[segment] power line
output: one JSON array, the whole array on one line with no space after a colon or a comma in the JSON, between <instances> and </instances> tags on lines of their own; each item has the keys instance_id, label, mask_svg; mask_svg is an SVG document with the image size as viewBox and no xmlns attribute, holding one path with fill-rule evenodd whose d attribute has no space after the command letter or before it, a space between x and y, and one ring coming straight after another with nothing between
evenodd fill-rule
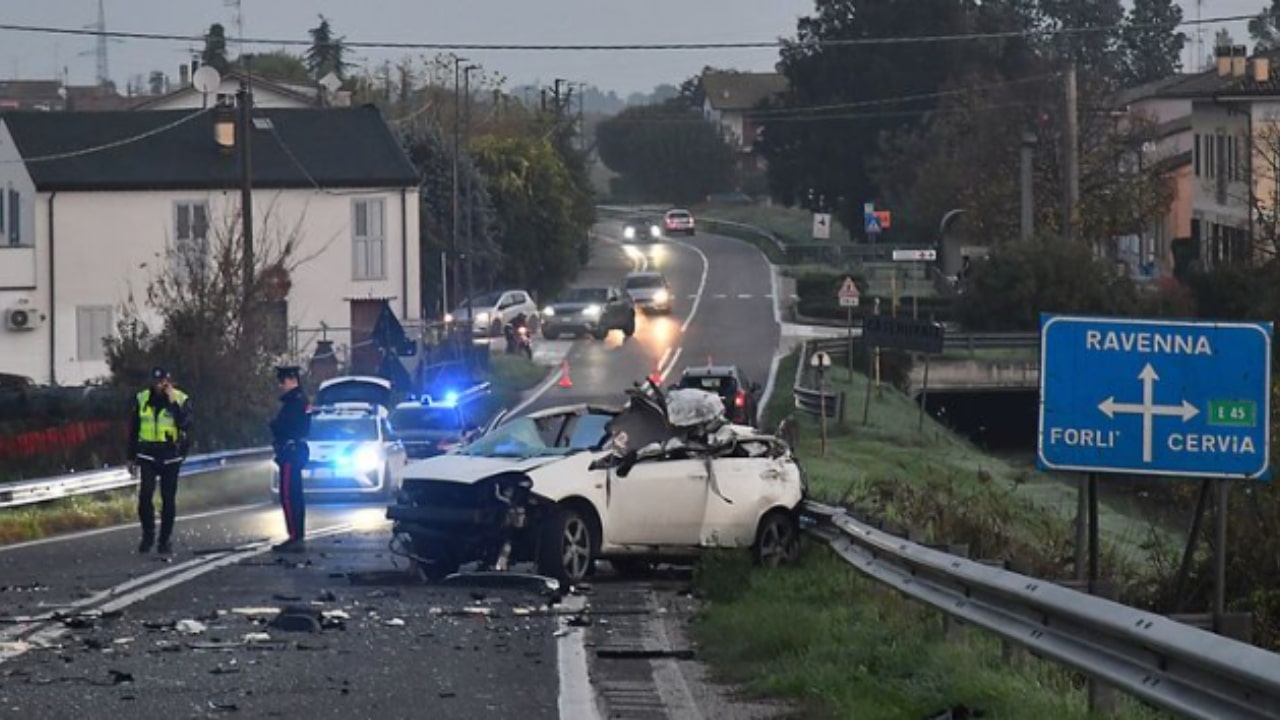
<instances>
[{"instance_id":1,"label":"power line","mask_svg":"<svg viewBox=\"0 0 1280 720\"><path fill-rule=\"evenodd\" d=\"M0 163L29 164L67 160L111 150L146 140L180 126L200 116L212 111L211 109L202 109L167 124L130 137L104 144L61 153L31 157L22 157L5 161L0 161Z\"/></svg>"},{"instance_id":2,"label":"power line","mask_svg":"<svg viewBox=\"0 0 1280 720\"><path fill-rule=\"evenodd\" d=\"M854 109L866 107L945 98L1047 80L1059 77L1060 73L1050 73L1017 79L948 90L845 103L803 106L791 106L751 110L748 114L753 118L772 119L794 113L804 113Z\"/></svg>"},{"instance_id":3,"label":"power line","mask_svg":"<svg viewBox=\"0 0 1280 720\"><path fill-rule=\"evenodd\" d=\"M553 52L608 51L685 51L739 49L778 49L785 46L826 47L873 46L1023 38L1115 32L1124 29L1162 29L1164 24L1148 23L1037 29L974 33L797 41L784 39L765 41L603 44L475 43L365 41L345 40L343 45L349 48L403 50L472 51L530 51ZM201 35L119 31L100 32L88 29L6 23L0 23L0 30L26 33L105 37L118 39L202 43L205 38ZM296 46L311 46L311 40L284 38L259 38L237 37L227 40L245 45ZM1181 21L1179 27L1207 25L1250 20L1254 15L1232 15Z\"/></svg>"},{"instance_id":4,"label":"power line","mask_svg":"<svg viewBox=\"0 0 1280 720\"><path fill-rule=\"evenodd\" d=\"M792 122L814 122L917 117L925 115L936 116L968 113L968 108L933 108L927 109L824 114L801 114L768 118L769 125ZM638 125L682 122L695 123L704 123L699 116L690 114L672 114L646 117L626 118L619 116L608 119L609 123ZM980 109L984 111L988 110L1037 107L1036 103L1020 102L983 105Z\"/></svg>"}]
</instances>

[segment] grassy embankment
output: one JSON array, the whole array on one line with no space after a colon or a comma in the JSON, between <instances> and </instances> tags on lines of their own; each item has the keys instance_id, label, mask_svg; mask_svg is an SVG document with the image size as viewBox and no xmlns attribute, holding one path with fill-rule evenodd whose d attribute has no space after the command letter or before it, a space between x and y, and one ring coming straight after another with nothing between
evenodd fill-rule
<instances>
[{"instance_id":1,"label":"grassy embankment","mask_svg":"<svg viewBox=\"0 0 1280 720\"><path fill-rule=\"evenodd\" d=\"M983 709L987 718L1087 718L1086 698L1078 677L1035 659L1013 667L1003 660L999 642L973 629L956 639L943 639L939 614L900 597L855 572L819 545L809 544L799 567L754 571L738 560L718 557L703 564L697 581L708 602L694 632L706 656L723 678L746 686L749 691L797 702L813 717L919 719L957 705ZM838 370L832 386L847 393L850 407L845 427L832 426L827 456L821 457L817 424L803 419L798 450L810 477L812 494L818 499L852 504L922 533L928 542L968 542L974 558L1017 558L1029 571L1044 578L1067 575L1074 497L1070 489L984 455L926 417L924 433L917 432L917 407L905 396L887 387L873 396L870 428L861 425L865 384L859 374L851 382ZM1143 543L1117 514L1108 511L1102 516L1107 566L1120 570ZM796 359L792 355L779 369L778 388L766 411L770 426L789 412ZM1152 712L1126 700L1118 718L1152 717Z\"/></svg>"},{"instance_id":2,"label":"grassy embankment","mask_svg":"<svg viewBox=\"0 0 1280 720\"><path fill-rule=\"evenodd\" d=\"M775 234L785 243L801 243L812 242L812 214L802 209L777 206L731 205L717 205L695 207L692 212L701 223L702 230L741 239L754 245L764 253L772 263L779 265L787 264L787 260L773 243L752 232L714 223L714 219L750 225ZM847 241L848 232L837 224L832 230L832 240Z\"/></svg>"},{"instance_id":3,"label":"grassy embankment","mask_svg":"<svg viewBox=\"0 0 1280 720\"><path fill-rule=\"evenodd\" d=\"M111 526L135 521L135 494L131 489L57 500L28 507L0 510L0 546L70 532ZM262 466L235 472L194 475L180 480L178 499L179 512L184 514L254 502L268 499L269 470L265 462ZM490 403L494 410L514 406L522 393L536 385L546 377L547 369L519 357L494 354L487 379L494 385Z\"/></svg>"}]
</instances>

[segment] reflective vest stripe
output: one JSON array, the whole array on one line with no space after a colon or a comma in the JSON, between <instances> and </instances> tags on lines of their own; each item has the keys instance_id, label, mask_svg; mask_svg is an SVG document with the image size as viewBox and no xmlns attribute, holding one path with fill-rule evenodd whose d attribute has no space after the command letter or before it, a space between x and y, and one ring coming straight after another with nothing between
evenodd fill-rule
<instances>
[{"instance_id":1,"label":"reflective vest stripe","mask_svg":"<svg viewBox=\"0 0 1280 720\"><path fill-rule=\"evenodd\" d=\"M163 443L177 440L178 430L174 417L168 410L156 411L148 405L151 395L150 388L137 393L137 399L139 418L139 428L138 441L146 443ZM173 392L175 402L180 406L185 404L188 396L176 388Z\"/></svg>"}]
</instances>

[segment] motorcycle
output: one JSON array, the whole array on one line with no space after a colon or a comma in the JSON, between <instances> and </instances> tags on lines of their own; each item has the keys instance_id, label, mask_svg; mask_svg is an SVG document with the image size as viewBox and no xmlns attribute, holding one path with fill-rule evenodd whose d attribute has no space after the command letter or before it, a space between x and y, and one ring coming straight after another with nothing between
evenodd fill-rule
<instances>
[{"instance_id":1,"label":"motorcycle","mask_svg":"<svg viewBox=\"0 0 1280 720\"><path fill-rule=\"evenodd\" d=\"M531 362L533 358L532 338L529 326L522 324L518 326L508 323L504 328L504 333L506 340L506 354L524 354Z\"/></svg>"}]
</instances>

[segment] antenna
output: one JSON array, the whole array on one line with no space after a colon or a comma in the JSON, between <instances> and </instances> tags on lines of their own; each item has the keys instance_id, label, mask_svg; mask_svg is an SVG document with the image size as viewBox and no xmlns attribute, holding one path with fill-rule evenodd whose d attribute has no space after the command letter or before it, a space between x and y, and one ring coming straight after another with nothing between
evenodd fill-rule
<instances>
[{"instance_id":1,"label":"antenna","mask_svg":"<svg viewBox=\"0 0 1280 720\"><path fill-rule=\"evenodd\" d=\"M1205 28L1203 24L1203 0L1196 0L1196 6L1197 28L1196 48L1197 56L1195 60L1195 68L1201 72L1205 69L1206 56L1204 48L1205 32Z\"/></svg>"},{"instance_id":2,"label":"antenna","mask_svg":"<svg viewBox=\"0 0 1280 720\"><path fill-rule=\"evenodd\" d=\"M97 21L94 28L97 32L96 51L97 78L99 85L106 85L110 80L108 60L108 48L106 32L105 7L105 0L98 0L98 8Z\"/></svg>"},{"instance_id":3,"label":"antenna","mask_svg":"<svg viewBox=\"0 0 1280 720\"><path fill-rule=\"evenodd\" d=\"M244 21L242 0L223 0L224 7L230 7L234 8L233 23L236 29L236 35L238 43L238 50L240 55L244 55Z\"/></svg>"}]
</instances>

